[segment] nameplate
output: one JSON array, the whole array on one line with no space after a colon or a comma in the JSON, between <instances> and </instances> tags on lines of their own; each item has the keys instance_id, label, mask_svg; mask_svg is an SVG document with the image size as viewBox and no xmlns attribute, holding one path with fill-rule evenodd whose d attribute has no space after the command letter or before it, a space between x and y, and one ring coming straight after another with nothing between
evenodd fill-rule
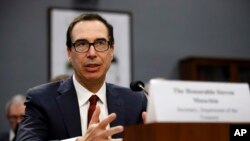
<instances>
[{"instance_id":1,"label":"nameplate","mask_svg":"<svg viewBox=\"0 0 250 141\"><path fill-rule=\"evenodd\" d=\"M162 122L235 122L250 123L250 100L249 85L246 83L214 83L210 82L188 81L154 80L154 79L150 81L148 88L149 95L148 100L148 112L147 123Z\"/></svg>"}]
</instances>

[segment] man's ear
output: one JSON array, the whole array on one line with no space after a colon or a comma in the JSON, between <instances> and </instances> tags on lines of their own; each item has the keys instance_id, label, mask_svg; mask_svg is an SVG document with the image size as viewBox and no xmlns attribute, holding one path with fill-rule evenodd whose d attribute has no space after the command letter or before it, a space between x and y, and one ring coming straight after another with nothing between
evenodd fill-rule
<instances>
[{"instance_id":1,"label":"man's ear","mask_svg":"<svg viewBox=\"0 0 250 141\"><path fill-rule=\"evenodd\" d=\"M115 46L113 43L110 48L112 51L112 55L111 53L112 60L113 58Z\"/></svg>"},{"instance_id":2,"label":"man's ear","mask_svg":"<svg viewBox=\"0 0 250 141\"><path fill-rule=\"evenodd\" d=\"M68 62L71 63L71 57L68 57Z\"/></svg>"},{"instance_id":3,"label":"man's ear","mask_svg":"<svg viewBox=\"0 0 250 141\"><path fill-rule=\"evenodd\" d=\"M68 62L71 63L71 54L70 56L71 52L71 48L68 48L67 46L67 52L68 58Z\"/></svg>"}]
</instances>

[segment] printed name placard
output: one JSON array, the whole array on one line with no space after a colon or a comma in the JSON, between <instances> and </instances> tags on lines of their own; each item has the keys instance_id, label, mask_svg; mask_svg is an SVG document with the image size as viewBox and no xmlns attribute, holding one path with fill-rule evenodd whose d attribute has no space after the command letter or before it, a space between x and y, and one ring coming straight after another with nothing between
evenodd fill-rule
<instances>
[{"instance_id":1,"label":"printed name placard","mask_svg":"<svg viewBox=\"0 0 250 141\"><path fill-rule=\"evenodd\" d=\"M148 114L147 123L160 122L229 122L250 123L250 100L249 85L246 83L218 83L194 81L184 81L162 80L156 80L152 79L149 84L148 88L149 96L148 101L149 99L148 108L147 110Z\"/></svg>"}]
</instances>

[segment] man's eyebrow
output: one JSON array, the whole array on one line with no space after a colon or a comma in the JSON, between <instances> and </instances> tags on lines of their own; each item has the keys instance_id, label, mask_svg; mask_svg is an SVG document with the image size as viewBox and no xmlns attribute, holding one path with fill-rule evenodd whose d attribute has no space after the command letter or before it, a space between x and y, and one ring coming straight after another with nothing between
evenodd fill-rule
<instances>
[{"instance_id":1,"label":"man's eyebrow","mask_svg":"<svg viewBox=\"0 0 250 141\"><path fill-rule=\"evenodd\" d=\"M88 40L84 39L77 39L74 43L81 41L85 41L88 42Z\"/></svg>"},{"instance_id":2,"label":"man's eyebrow","mask_svg":"<svg viewBox=\"0 0 250 141\"><path fill-rule=\"evenodd\" d=\"M90 42L86 39L77 39L74 43L76 42L83 41ZM107 41L107 39L103 38L97 38L93 41L96 42L94 41L105 40Z\"/></svg>"},{"instance_id":3,"label":"man's eyebrow","mask_svg":"<svg viewBox=\"0 0 250 141\"><path fill-rule=\"evenodd\" d=\"M94 41L101 40L106 40L108 39L102 38L98 38Z\"/></svg>"}]
</instances>

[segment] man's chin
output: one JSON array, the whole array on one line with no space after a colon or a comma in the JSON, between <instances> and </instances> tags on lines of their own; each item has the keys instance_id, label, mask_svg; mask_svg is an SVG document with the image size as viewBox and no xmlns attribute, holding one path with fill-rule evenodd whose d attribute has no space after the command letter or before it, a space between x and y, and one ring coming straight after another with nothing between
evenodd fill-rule
<instances>
[{"instance_id":1,"label":"man's chin","mask_svg":"<svg viewBox=\"0 0 250 141\"><path fill-rule=\"evenodd\" d=\"M85 77L87 81L88 80L90 82L97 82L103 80L99 78L101 78L101 77L97 75L89 75Z\"/></svg>"}]
</instances>

